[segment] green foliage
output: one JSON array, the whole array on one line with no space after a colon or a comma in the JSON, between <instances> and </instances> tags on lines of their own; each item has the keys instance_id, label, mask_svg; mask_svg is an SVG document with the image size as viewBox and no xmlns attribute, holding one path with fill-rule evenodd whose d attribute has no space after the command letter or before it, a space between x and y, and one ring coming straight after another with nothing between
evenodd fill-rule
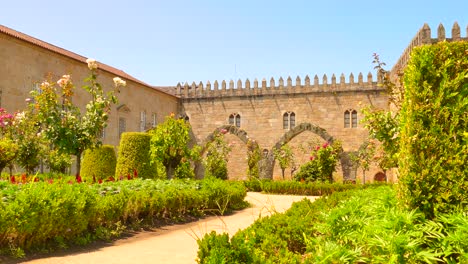
<instances>
[{"instance_id":1,"label":"green foliage","mask_svg":"<svg viewBox=\"0 0 468 264\"><path fill-rule=\"evenodd\" d=\"M161 123L154 129L150 131L151 139L151 155L152 159L163 164L166 169L166 176L170 179L174 177L176 169L181 163L183 164L187 161L198 159L199 155L198 150L190 149L188 145L190 140L189 132L190 130L190 125L184 119L176 119L172 113L171 116L166 117L165 121Z\"/></svg>"},{"instance_id":2,"label":"green foliage","mask_svg":"<svg viewBox=\"0 0 468 264\"><path fill-rule=\"evenodd\" d=\"M122 133L119 148L117 163L115 173L116 178L124 177L128 175L133 176L135 169L139 177L144 178L156 178L157 174L156 165L151 163L150 152L150 143L151 137L149 134L141 132L126 132Z\"/></svg>"},{"instance_id":3,"label":"green foliage","mask_svg":"<svg viewBox=\"0 0 468 264\"><path fill-rule=\"evenodd\" d=\"M119 235L129 226L137 226L142 223L148 224L183 218L187 216L199 216L206 213L217 214L245 206L244 199L247 192L241 183L231 183L216 179L212 179L204 181L182 180L170 180L172 181L134 179L93 185L81 184L70 184L65 181L56 180L52 183L42 182L36 182L14 185L4 181L0 181L0 235L0 251L15 254L26 251L62 247L72 244L85 244L96 239L109 239Z\"/></svg>"},{"instance_id":4,"label":"green foliage","mask_svg":"<svg viewBox=\"0 0 468 264\"><path fill-rule=\"evenodd\" d=\"M45 163L51 172L56 173L65 173L67 169L71 166L72 162L71 156L69 154L63 153L57 150L49 150L45 155Z\"/></svg>"},{"instance_id":5,"label":"green foliage","mask_svg":"<svg viewBox=\"0 0 468 264\"><path fill-rule=\"evenodd\" d=\"M375 186L382 185L381 183L369 184L363 185L338 183L318 182L279 181L267 180L251 180L243 182L246 187L249 191L270 193L275 194L305 195L316 196L328 195L337 192L356 189L362 189Z\"/></svg>"},{"instance_id":6,"label":"green foliage","mask_svg":"<svg viewBox=\"0 0 468 264\"><path fill-rule=\"evenodd\" d=\"M296 203L286 212L258 219L253 225L236 233L230 240L226 234L218 235L212 231L199 241L198 263L262 263L438 263L464 263L468 255L468 222L466 212L459 211L451 214L443 214L432 220L425 219L423 214L416 211L408 211L397 206L396 192L390 185L362 190L353 190L345 192L336 192L329 196L325 196L313 202L307 199Z\"/></svg>"},{"instance_id":7,"label":"green foliage","mask_svg":"<svg viewBox=\"0 0 468 264\"><path fill-rule=\"evenodd\" d=\"M365 114L362 121L365 125L365 128L369 130L369 135L372 139L376 139L382 144L383 154L380 159L379 162L386 165L381 169L387 169L397 167L398 160L397 155L399 148L399 127L400 123L399 118L399 113L394 113L391 111L375 109L371 107L366 107L360 110Z\"/></svg>"},{"instance_id":8,"label":"green foliage","mask_svg":"<svg viewBox=\"0 0 468 264\"><path fill-rule=\"evenodd\" d=\"M414 49L404 75L405 97L401 113L401 138L399 156L400 175L399 180L400 191L402 202L410 208L419 209L429 218L433 218L440 212L450 212L459 208L468 208L468 139L466 135L468 127L468 42L443 42L434 45L418 47Z\"/></svg>"},{"instance_id":9,"label":"green foliage","mask_svg":"<svg viewBox=\"0 0 468 264\"><path fill-rule=\"evenodd\" d=\"M290 146L288 145L284 145L279 149L275 148L273 153L275 158L278 162L282 171L282 178L285 179L285 169L293 164L294 160L294 155Z\"/></svg>"},{"instance_id":10,"label":"green foliage","mask_svg":"<svg viewBox=\"0 0 468 264\"><path fill-rule=\"evenodd\" d=\"M46 145L43 135L40 131L40 127L37 116L30 105L29 109L23 112L16 114L15 119L16 132L15 137L18 144L18 152L15 160L17 164L24 168L28 174L33 174L35 169L39 164L45 153Z\"/></svg>"},{"instance_id":11,"label":"green foliage","mask_svg":"<svg viewBox=\"0 0 468 264\"><path fill-rule=\"evenodd\" d=\"M216 131L213 135L213 140L207 144L206 149L206 156L204 160L205 170L205 177L213 177L226 180L228 177L228 171L227 166L228 160L228 156L231 150L225 141L223 133Z\"/></svg>"},{"instance_id":12,"label":"green foliage","mask_svg":"<svg viewBox=\"0 0 468 264\"><path fill-rule=\"evenodd\" d=\"M31 94L33 98L32 108L37 111L38 119L42 126L42 132L47 140L52 144L54 149L58 149L61 152L77 156L77 171L80 171L81 159L81 155L85 149L92 148L101 144L100 133L107 126L107 122L112 104L116 103L117 99L114 93L115 91L111 91L105 94L101 86L97 81L97 64L93 59L92 64L87 63L91 73L89 77L85 80L88 84L83 87L91 96L92 100L86 104L86 110L83 114L79 107L73 103L73 99L75 87L71 80L70 75L64 75L57 82L58 88L51 80L42 82L40 87L40 91L32 91ZM119 82L115 81L115 90L118 91L119 86L125 86L125 82L121 81Z\"/></svg>"},{"instance_id":13,"label":"green foliage","mask_svg":"<svg viewBox=\"0 0 468 264\"><path fill-rule=\"evenodd\" d=\"M255 140L251 139L249 139L247 143L247 156L248 170L247 174L249 179L258 179L259 177L259 171L258 162L260 161L261 157L260 149L258 144Z\"/></svg>"},{"instance_id":14,"label":"green foliage","mask_svg":"<svg viewBox=\"0 0 468 264\"><path fill-rule=\"evenodd\" d=\"M341 143L336 141L331 145L327 142L320 146L316 146L313 150L310 159L310 161L301 166L299 172L295 174L294 178L299 181L310 181L333 182L333 178L332 176L337 164L341 150Z\"/></svg>"},{"instance_id":15,"label":"green foliage","mask_svg":"<svg viewBox=\"0 0 468 264\"><path fill-rule=\"evenodd\" d=\"M93 182L93 179L98 180L106 180L110 177L115 177L116 165L117 161L114 146L110 145L104 145L93 149L89 149L84 152L83 160L80 174L83 179L89 182Z\"/></svg>"},{"instance_id":16,"label":"green foliage","mask_svg":"<svg viewBox=\"0 0 468 264\"><path fill-rule=\"evenodd\" d=\"M10 162L12 162L16 156L18 149L18 145L13 140L9 138L3 137L4 138L0 138L0 175L2 171Z\"/></svg>"}]
</instances>

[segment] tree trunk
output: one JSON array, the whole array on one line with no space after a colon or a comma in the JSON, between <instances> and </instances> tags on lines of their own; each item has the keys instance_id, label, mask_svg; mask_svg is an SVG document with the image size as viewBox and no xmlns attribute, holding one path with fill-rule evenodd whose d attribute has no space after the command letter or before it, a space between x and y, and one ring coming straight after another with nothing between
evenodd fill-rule
<instances>
[{"instance_id":1,"label":"tree trunk","mask_svg":"<svg viewBox=\"0 0 468 264\"><path fill-rule=\"evenodd\" d=\"M287 168L282 168L282 175L283 181L285 178L285 169Z\"/></svg>"},{"instance_id":2,"label":"tree trunk","mask_svg":"<svg viewBox=\"0 0 468 264\"><path fill-rule=\"evenodd\" d=\"M76 174L80 174L81 164L81 156L82 152L80 152L75 156L77 157L76 160Z\"/></svg>"},{"instance_id":3,"label":"tree trunk","mask_svg":"<svg viewBox=\"0 0 468 264\"><path fill-rule=\"evenodd\" d=\"M176 169L169 165L167 166L166 167L166 175L167 179L172 179L174 176L175 170Z\"/></svg>"}]
</instances>

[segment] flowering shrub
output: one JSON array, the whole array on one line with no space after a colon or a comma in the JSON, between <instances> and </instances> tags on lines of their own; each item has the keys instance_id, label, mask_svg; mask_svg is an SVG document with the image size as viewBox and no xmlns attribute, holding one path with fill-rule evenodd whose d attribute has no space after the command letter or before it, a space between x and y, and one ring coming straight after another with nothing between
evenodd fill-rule
<instances>
[{"instance_id":1,"label":"flowering shrub","mask_svg":"<svg viewBox=\"0 0 468 264\"><path fill-rule=\"evenodd\" d=\"M332 175L335 170L337 162L338 161L341 149L341 143L335 141L331 146L329 142L324 143L322 146L316 146L313 150L310 157L310 161L303 165L301 167L298 173L293 177L299 181L312 181L333 182L333 178Z\"/></svg>"},{"instance_id":2,"label":"flowering shrub","mask_svg":"<svg viewBox=\"0 0 468 264\"><path fill-rule=\"evenodd\" d=\"M101 144L100 134L102 129L106 127L111 105L118 101L114 93L127 84L119 79L113 81L115 85L114 90L105 94L102 87L97 81L98 71L98 63L93 59L87 59L88 67L91 73L89 77L84 80L88 83L83 88L88 92L92 100L86 104L86 112L82 113L79 107L73 104L73 97L75 92L75 88L70 75L63 75L56 83L58 87L50 81L45 81L41 83L39 91L31 91L33 97L32 104L38 115L38 120L41 124L44 135L53 147L64 153L76 155L77 159L77 171L80 171L81 159L81 155L85 149L92 148Z\"/></svg>"}]
</instances>

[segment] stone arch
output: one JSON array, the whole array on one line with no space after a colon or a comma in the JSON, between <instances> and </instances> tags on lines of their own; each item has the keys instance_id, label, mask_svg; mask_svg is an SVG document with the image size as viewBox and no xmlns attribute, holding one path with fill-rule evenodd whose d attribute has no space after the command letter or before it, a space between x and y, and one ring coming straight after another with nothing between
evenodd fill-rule
<instances>
[{"instance_id":1,"label":"stone arch","mask_svg":"<svg viewBox=\"0 0 468 264\"><path fill-rule=\"evenodd\" d=\"M218 131L226 130L226 133L229 133L236 136L245 144L247 144L249 140L249 138L246 131L234 125L222 125L216 129L206 137L202 144L202 154L204 153L206 149L207 143L211 142L214 138L214 134Z\"/></svg>"},{"instance_id":2,"label":"stone arch","mask_svg":"<svg viewBox=\"0 0 468 264\"><path fill-rule=\"evenodd\" d=\"M274 149L278 149L282 146L286 144L290 141L295 137L305 131L309 131L319 136L326 141L330 143L333 143L334 139L331 135L328 134L326 130L320 127L310 123L302 123L290 130L283 135L272 148L271 153Z\"/></svg>"},{"instance_id":3,"label":"stone arch","mask_svg":"<svg viewBox=\"0 0 468 264\"><path fill-rule=\"evenodd\" d=\"M283 135L266 155L265 155L261 165L262 169L261 178L267 178L272 179L274 166L275 165L274 150L277 149L291 141L294 138L305 131L309 131L317 135L323 139L331 144L336 140L324 129L318 126L311 123L302 123L287 132ZM350 158L348 154L344 152L342 148L340 150L340 161L344 180L349 180L349 174L348 163L350 162Z\"/></svg>"},{"instance_id":4,"label":"stone arch","mask_svg":"<svg viewBox=\"0 0 468 264\"><path fill-rule=\"evenodd\" d=\"M205 154L207 150L208 144L214 140L215 133L225 130L225 131L224 135L228 133L235 136L236 137L247 147L248 143L258 145L257 141L250 139L246 131L240 128L233 125L226 124L218 127L211 132L200 144L201 148L200 154L201 156L205 155ZM202 178L204 174L204 168L201 163L202 162L198 162L197 169L197 178Z\"/></svg>"}]
</instances>

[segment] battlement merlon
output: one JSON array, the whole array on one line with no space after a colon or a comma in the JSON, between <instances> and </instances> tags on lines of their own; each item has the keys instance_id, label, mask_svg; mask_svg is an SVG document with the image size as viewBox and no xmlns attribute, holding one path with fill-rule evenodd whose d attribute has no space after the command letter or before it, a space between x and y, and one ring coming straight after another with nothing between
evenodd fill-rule
<instances>
[{"instance_id":1,"label":"battlement merlon","mask_svg":"<svg viewBox=\"0 0 468 264\"><path fill-rule=\"evenodd\" d=\"M248 78L243 82L239 79L236 83L236 88L233 80L228 81L222 80L220 89L218 81L214 81L213 87L209 81L205 85L201 82L197 85L194 81L190 86L187 82L183 85L178 83L176 87L176 95L182 98L200 98L217 97L240 96L270 95L281 94L292 94L320 92L335 92L358 91L381 90L385 90L380 84L383 78L379 75L374 82L373 76L369 71L365 81L363 74L359 73L356 81L353 73L349 74L348 81L343 73L339 76L339 82L337 82L337 77L333 74L330 81L325 73L320 84L319 77L315 75L312 84L309 75L305 76L304 83L298 75L294 80L289 76L285 81L281 76L276 83L274 77L270 78L268 87L266 79L262 79L260 83L256 78L252 84Z\"/></svg>"},{"instance_id":2,"label":"battlement merlon","mask_svg":"<svg viewBox=\"0 0 468 264\"><path fill-rule=\"evenodd\" d=\"M437 29L437 37L432 39L431 34L431 29L426 22L421 29L417 32L415 37L411 40L410 44L406 47L402 54L393 67L390 72L391 78L394 79L398 76L399 72L403 70L406 66L410 58L410 54L415 47L427 44L434 44L438 42L447 41L468 41L468 25L466 28L466 33L465 37L461 37L460 31L460 27L456 21L452 27L451 38L446 38L446 34L444 26L440 23Z\"/></svg>"}]
</instances>

